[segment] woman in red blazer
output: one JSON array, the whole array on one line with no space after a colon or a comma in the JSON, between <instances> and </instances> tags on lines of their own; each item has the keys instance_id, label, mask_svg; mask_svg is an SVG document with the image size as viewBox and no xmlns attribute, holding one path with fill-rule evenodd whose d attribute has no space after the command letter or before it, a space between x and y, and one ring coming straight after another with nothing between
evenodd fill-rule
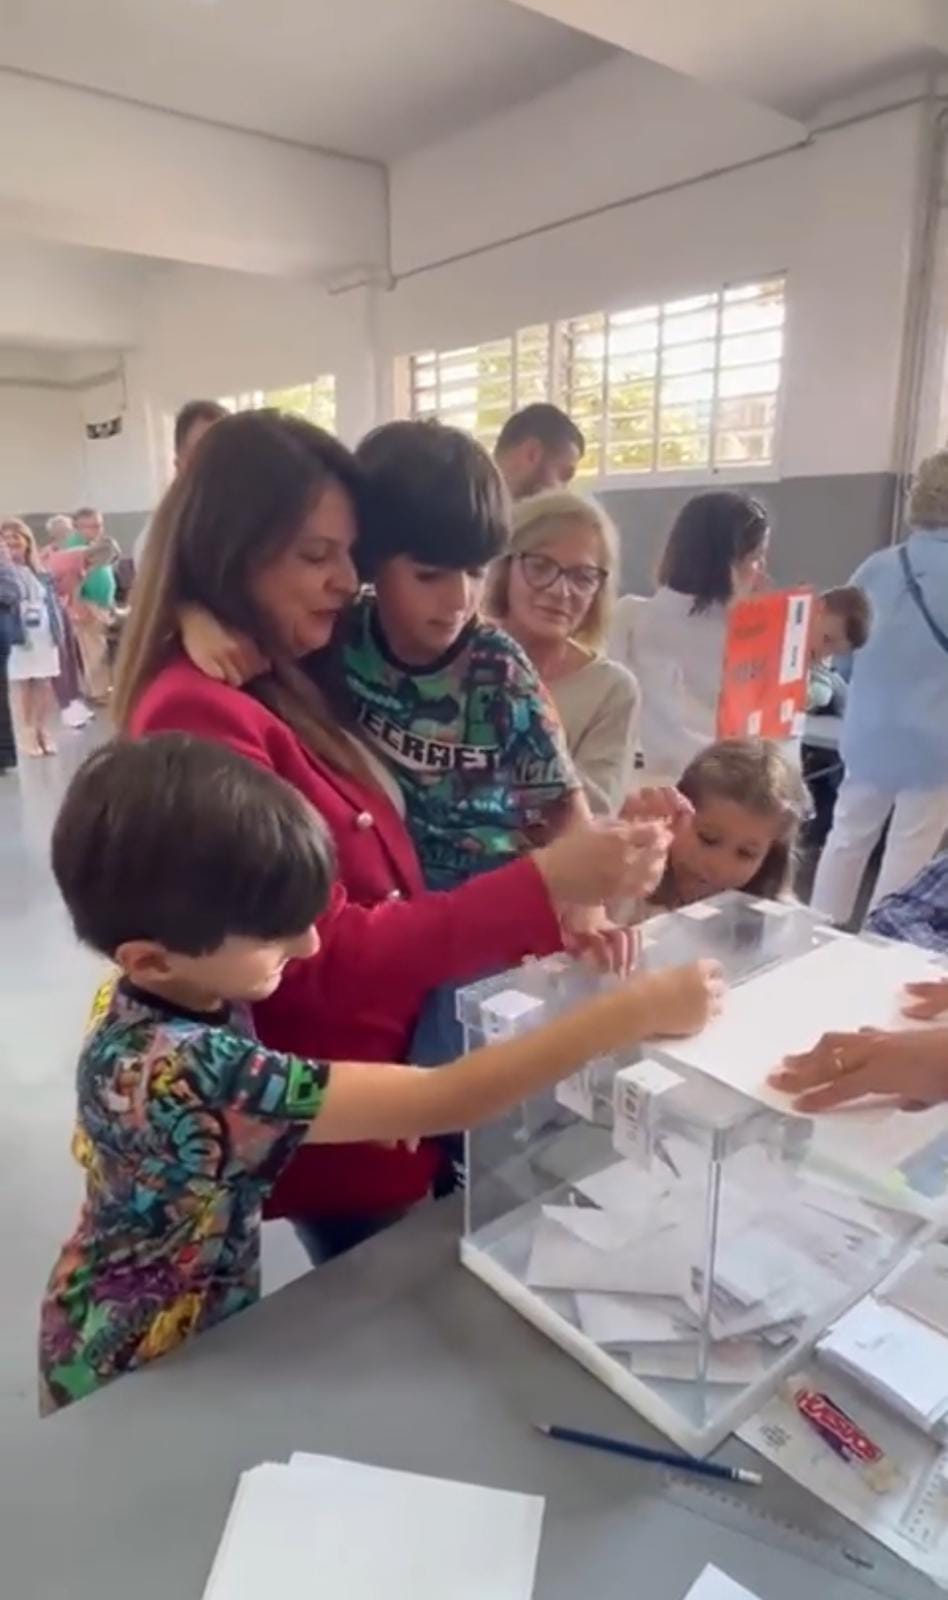
<instances>
[{"instance_id":1,"label":"woman in red blazer","mask_svg":"<svg viewBox=\"0 0 948 1600\"><path fill-rule=\"evenodd\" d=\"M319 810L334 838L340 874L331 905L319 926L321 948L316 957L290 965L279 989L255 1014L263 1042L312 1057L401 1061L427 991L561 947L557 907L600 896L621 865L618 835L565 839L448 893L427 892L391 786L361 742L334 717L320 683L334 624L358 586L352 557L361 487L354 459L340 443L298 418L252 412L223 421L208 432L187 469L170 488L154 520L118 666L114 707L117 723L135 735L178 729L223 742L291 782ZM416 1151L375 1146L307 1146L296 1155L272 1195L268 1214L334 1222L323 1231L348 1244L429 1192L441 1161L438 1147L424 1144ZM272 668L241 690L207 679L181 655L175 643L178 614L193 603L254 640Z\"/></svg>"}]
</instances>

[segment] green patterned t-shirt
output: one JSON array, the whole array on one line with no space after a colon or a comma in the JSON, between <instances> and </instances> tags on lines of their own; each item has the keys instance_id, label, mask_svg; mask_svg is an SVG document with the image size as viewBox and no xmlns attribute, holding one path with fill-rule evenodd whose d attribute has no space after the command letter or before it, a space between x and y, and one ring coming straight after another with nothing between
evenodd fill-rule
<instances>
[{"instance_id":1,"label":"green patterned t-shirt","mask_svg":"<svg viewBox=\"0 0 948 1600\"><path fill-rule=\"evenodd\" d=\"M544 841L557 824L556 808L580 787L553 704L522 649L503 630L474 618L441 658L424 667L405 665L392 654L381 632L372 596L363 596L354 607L344 653L345 678L361 730L394 771L404 795L408 823L429 888L449 888L479 872L495 868Z\"/></svg>"},{"instance_id":2,"label":"green patterned t-shirt","mask_svg":"<svg viewBox=\"0 0 948 1600\"><path fill-rule=\"evenodd\" d=\"M248 1010L239 1007L213 1018L180 1010L121 981L86 1039L78 1069L78 1121L72 1149L87 1175L80 1221L53 1269L42 1305L40 1335L41 1408L47 1412L88 1394L104 1382L167 1352L185 1339L253 1303L259 1296L261 1204L320 1110L329 1068L265 1048L253 1036Z\"/></svg>"}]
</instances>

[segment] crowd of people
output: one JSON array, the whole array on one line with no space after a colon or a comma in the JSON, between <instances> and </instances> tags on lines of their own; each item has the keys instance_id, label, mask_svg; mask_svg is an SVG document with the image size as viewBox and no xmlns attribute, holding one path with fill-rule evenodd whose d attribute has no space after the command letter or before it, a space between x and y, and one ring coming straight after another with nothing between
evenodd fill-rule
<instances>
[{"instance_id":1,"label":"crowd of people","mask_svg":"<svg viewBox=\"0 0 948 1600\"><path fill-rule=\"evenodd\" d=\"M72 516L56 515L46 523L47 542L41 547L27 521L13 517L0 521L0 771L16 767L18 755L43 756L56 754L57 724L74 729L84 726L94 715L93 707L105 705L110 689L112 647L117 617L115 564L121 553L105 534L102 513L86 506Z\"/></svg>"},{"instance_id":2,"label":"crowd of people","mask_svg":"<svg viewBox=\"0 0 948 1600\"><path fill-rule=\"evenodd\" d=\"M109 701L116 648L134 573L141 562L148 530L143 529L129 558L106 533L102 512L86 505L70 515L58 514L46 520L42 544L25 518L7 517L0 521L0 775L17 767L19 755L36 757L56 754L58 730L82 729ZM229 413L217 401L197 400L183 407L176 418L174 434L174 468L181 472L206 429Z\"/></svg>"},{"instance_id":3,"label":"crowd of people","mask_svg":"<svg viewBox=\"0 0 948 1600\"><path fill-rule=\"evenodd\" d=\"M721 1002L721 973L709 962L658 976L634 973L635 923L733 888L776 899L792 894L795 845L811 807L797 752L760 740L716 740L714 722L728 605L764 582L770 526L765 507L744 495L720 491L693 497L672 527L654 597L614 606L620 578L617 532L601 507L571 487L585 444L571 419L545 404L520 413L502 430L494 461L467 435L434 422L385 424L354 451L301 419L266 411L223 417L191 409L201 439L178 435L178 471L143 540L110 701L120 738L91 756L71 784L54 837L53 868L79 935L118 966L80 1061L78 1154L87 1171L83 1217L55 1267L42 1311L41 1360L44 1408L64 1405L246 1305L259 1293L259 1216L289 1216L315 1263L335 1255L456 1182L456 1131L498 1111L622 1040L700 1029ZM872 558L851 586L821 598L812 643L814 704L847 694L846 775L828 852L850 852L859 785L894 812L874 926L905 926L914 872L926 865L948 820L948 724L923 721L948 691L948 585L948 454L922 467L913 496L904 593L893 582L897 550ZM610 998L543 1031L461 1057L453 1004L456 985L563 947L631 977ZM902 1094L864 1041L831 1041L784 1069L784 1084L816 1106L868 1086L923 1101L948 1093L948 1036L941 1034L941 1076ZM861 767L858 752L875 702L887 770ZM55 580L31 550L28 569L47 599L48 653L60 648L52 621ZM905 695L878 698L879 650L906 679ZM941 904L941 930L926 941L948 948L948 869L925 895ZM940 991L913 997L929 1013L948 1001Z\"/></svg>"}]
</instances>

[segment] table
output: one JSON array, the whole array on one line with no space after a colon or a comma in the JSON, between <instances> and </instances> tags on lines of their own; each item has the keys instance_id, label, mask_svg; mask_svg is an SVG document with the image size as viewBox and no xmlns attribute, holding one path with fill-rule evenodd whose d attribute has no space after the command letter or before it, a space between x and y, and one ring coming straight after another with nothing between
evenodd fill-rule
<instances>
[{"instance_id":1,"label":"table","mask_svg":"<svg viewBox=\"0 0 948 1600\"><path fill-rule=\"evenodd\" d=\"M297 1448L545 1494L548 1498L535 1600L680 1600L706 1562L713 1561L765 1600L869 1600L872 1594L905 1600L938 1592L875 1545L863 1544L877 1564L866 1576L838 1577L795 1553L769 1545L766 1519L753 1534L722 1525L717 1503L689 1478L696 1505L681 1504L682 1476L553 1443L531 1432L530 1421L554 1420L654 1440L645 1424L461 1268L456 1259L460 1207L453 1202L427 1207L384 1236L292 1285L166 1358L23 1432L16 1448L0 1440L0 1589L7 1600L199 1600L239 1472L265 1459L285 1459ZM773 1470L754 1505L851 1547L856 1531ZM732 1461L757 1459L733 1440L725 1452Z\"/></svg>"}]
</instances>

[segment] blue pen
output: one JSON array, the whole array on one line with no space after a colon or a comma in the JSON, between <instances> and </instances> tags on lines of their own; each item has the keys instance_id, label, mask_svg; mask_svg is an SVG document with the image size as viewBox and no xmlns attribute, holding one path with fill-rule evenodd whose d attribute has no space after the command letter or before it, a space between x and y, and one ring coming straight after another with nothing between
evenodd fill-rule
<instances>
[{"instance_id":1,"label":"blue pen","mask_svg":"<svg viewBox=\"0 0 948 1600\"><path fill-rule=\"evenodd\" d=\"M762 1476L755 1471L698 1460L689 1456L654 1449L622 1440L557 1425L535 1424L537 1431L553 1439L619 1455L631 1459L691 1472L703 1476L732 1482L758 1486L762 1483Z\"/></svg>"}]
</instances>

